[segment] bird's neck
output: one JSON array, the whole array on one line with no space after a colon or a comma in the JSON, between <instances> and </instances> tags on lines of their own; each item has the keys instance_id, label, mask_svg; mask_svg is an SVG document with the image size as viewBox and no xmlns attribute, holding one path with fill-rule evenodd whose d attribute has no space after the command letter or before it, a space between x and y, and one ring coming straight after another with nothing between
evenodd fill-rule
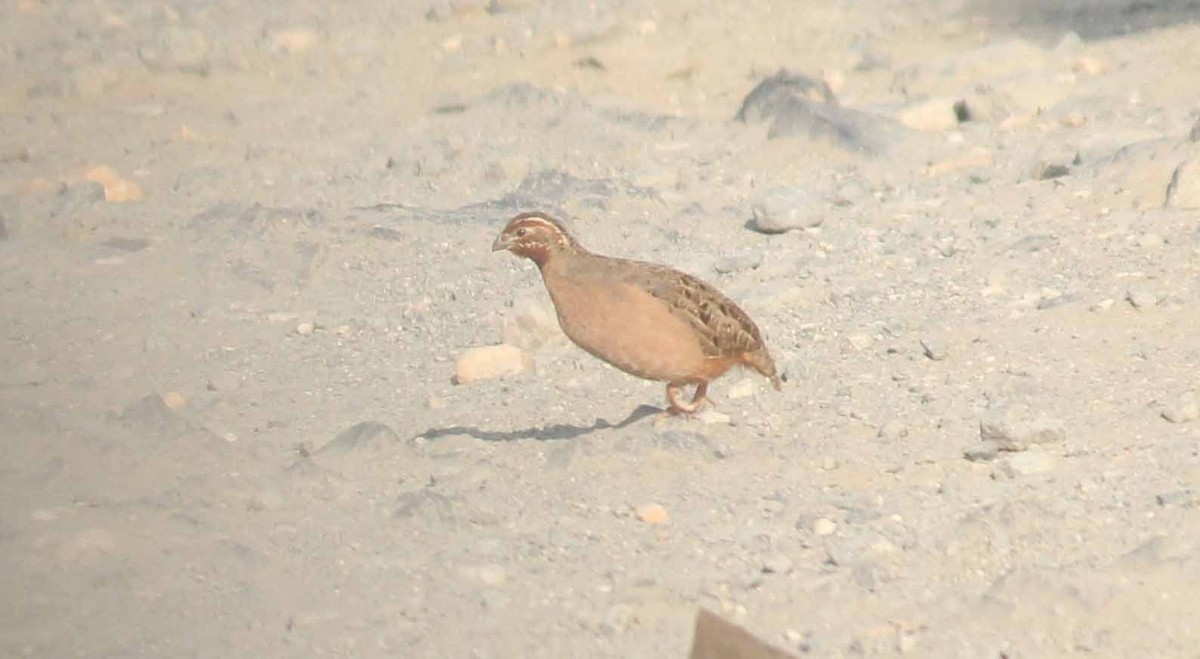
<instances>
[{"instance_id":1,"label":"bird's neck","mask_svg":"<svg viewBox=\"0 0 1200 659\"><path fill-rule=\"evenodd\" d=\"M576 250L559 247L539 247L538 249L528 251L525 255L533 261L544 274L549 269L565 266L577 255Z\"/></svg>"}]
</instances>

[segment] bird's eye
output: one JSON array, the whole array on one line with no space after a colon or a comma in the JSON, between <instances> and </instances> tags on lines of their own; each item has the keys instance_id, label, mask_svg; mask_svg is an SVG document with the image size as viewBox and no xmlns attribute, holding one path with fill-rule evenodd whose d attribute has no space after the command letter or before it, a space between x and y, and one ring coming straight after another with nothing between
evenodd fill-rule
<instances>
[{"instance_id":1,"label":"bird's eye","mask_svg":"<svg viewBox=\"0 0 1200 659\"><path fill-rule=\"evenodd\" d=\"M527 229L523 228L519 228L516 232L517 237L522 237L526 235L527 231Z\"/></svg>"}]
</instances>

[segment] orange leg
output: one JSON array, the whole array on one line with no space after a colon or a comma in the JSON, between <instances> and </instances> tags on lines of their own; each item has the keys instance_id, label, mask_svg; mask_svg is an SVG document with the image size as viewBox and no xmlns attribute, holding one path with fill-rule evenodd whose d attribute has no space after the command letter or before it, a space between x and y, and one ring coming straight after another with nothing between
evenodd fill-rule
<instances>
[{"instance_id":1,"label":"orange leg","mask_svg":"<svg viewBox=\"0 0 1200 659\"><path fill-rule=\"evenodd\" d=\"M667 412L673 414L692 414L696 412L707 403L712 404L706 395L708 382L700 382L697 387L691 402L687 403L683 401L682 390L683 385L675 383L667 384L667 396L670 406Z\"/></svg>"}]
</instances>

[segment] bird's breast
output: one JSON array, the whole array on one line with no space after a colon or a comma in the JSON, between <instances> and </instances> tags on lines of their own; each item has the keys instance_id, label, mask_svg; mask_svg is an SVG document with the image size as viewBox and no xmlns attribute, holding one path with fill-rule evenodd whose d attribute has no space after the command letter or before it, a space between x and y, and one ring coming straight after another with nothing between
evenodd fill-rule
<instances>
[{"instance_id":1,"label":"bird's breast","mask_svg":"<svg viewBox=\"0 0 1200 659\"><path fill-rule=\"evenodd\" d=\"M546 285L556 309L560 325L566 335L584 350L626 372L647 379L667 381L687 381L695 379L705 366L705 356L699 338L691 326L671 312L668 306L641 288L626 282L596 281L544 272Z\"/></svg>"}]
</instances>

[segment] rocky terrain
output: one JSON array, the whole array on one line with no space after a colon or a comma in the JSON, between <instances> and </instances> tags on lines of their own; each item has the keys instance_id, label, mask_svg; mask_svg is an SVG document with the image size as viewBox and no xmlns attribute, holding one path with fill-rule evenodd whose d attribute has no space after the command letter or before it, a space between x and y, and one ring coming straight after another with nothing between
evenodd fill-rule
<instances>
[{"instance_id":1,"label":"rocky terrain","mask_svg":"<svg viewBox=\"0 0 1200 659\"><path fill-rule=\"evenodd\" d=\"M686 657L697 608L706 607L797 656L1200 657L1195 601L1200 572L1200 7L1185 1L954 2L560 2L455 0L385 3L7 0L0 15L0 490L0 655L23 657ZM558 214L593 251L674 265L716 284L755 317L788 381L780 393L752 374L734 372L710 388L716 410L655 424L664 392L595 360L562 338L535 267L489 247L507 218L526 209Z\"/></svg>"}]
</instances>

